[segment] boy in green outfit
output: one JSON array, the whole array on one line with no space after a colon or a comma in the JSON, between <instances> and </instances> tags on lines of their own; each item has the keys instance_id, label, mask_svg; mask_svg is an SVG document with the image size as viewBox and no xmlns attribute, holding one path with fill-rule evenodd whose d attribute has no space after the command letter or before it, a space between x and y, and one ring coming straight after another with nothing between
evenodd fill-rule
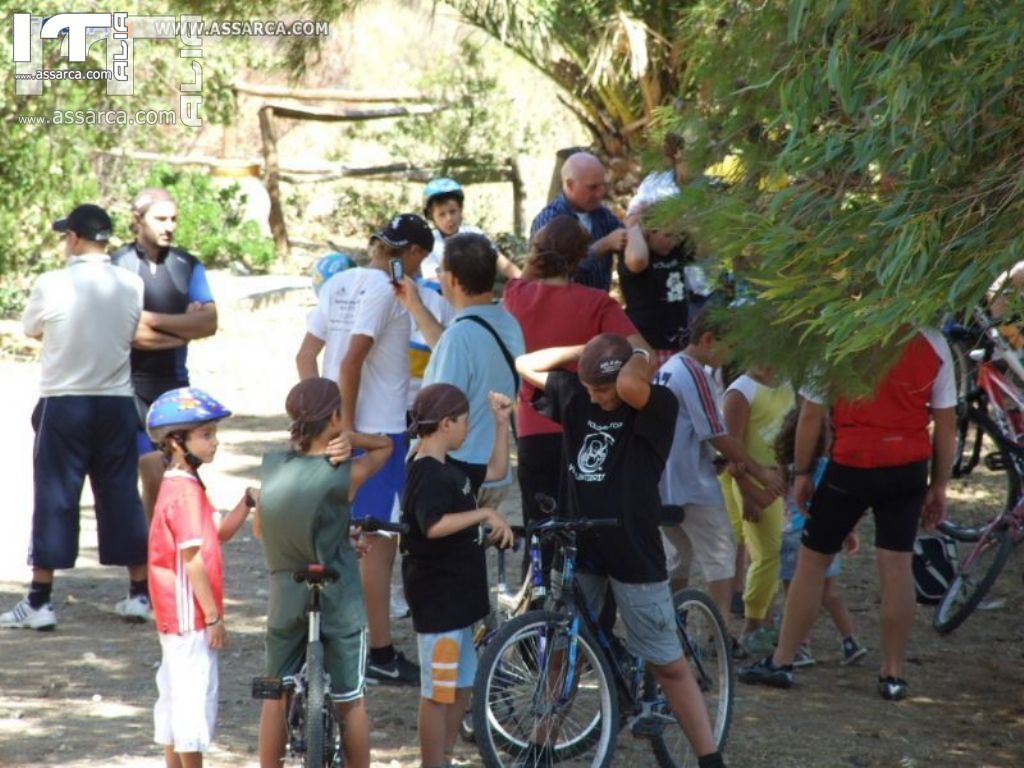
<instances>
[{"instance_id":1,"label":"boy in green outfit","mask_svg":"<svg viewBox=\"0 0 1024 768\"><path fill-rule=\"evenodd\" d=\"M297 674L302 666L307 638L307 588L291 578L294 571L315 562L330 566L340 574L338 581L323 586L321 632L325 650L325 665L331 679L331 693L342 728L346 764L354 768L369 768L369 722L363 699L366 650L366 617L356 552L350 537L351 504L360 486L386 463L393 449L389 437L351 433L347 435L352 448L365 450L363 457L334 466L327 458L328 444L341 434L341 397L337 382L317 376L298 383L287 396L286 410L291 419L292 449L263 456L262 485L256 517L256 533L262 538L270 579L266 644L268 676L285 677ZM280 767L287 736L287 700L264 700L260 723L259 750L261 768Z\"/></svg>"}]
</instances>

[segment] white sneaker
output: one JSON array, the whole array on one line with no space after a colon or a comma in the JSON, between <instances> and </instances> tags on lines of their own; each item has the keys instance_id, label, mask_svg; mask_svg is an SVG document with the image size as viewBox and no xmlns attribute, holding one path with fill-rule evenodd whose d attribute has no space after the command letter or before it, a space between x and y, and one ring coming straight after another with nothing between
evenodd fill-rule
<instances>
[{"instance_id":1,"label":"white sneaker","mask_svg":"<svg viewBox=\"0 0 1024 768\"><path fill-rule=\"evenodd\" d=\"M115 612L127 621L136 623L140 623L153 619L152 606L148 597L143 595L130 596L115 604Z\"/></svg>"},{"instance_id":2,"label":"white sneaker","mask_svg":"<svg viewBox=\"0 0 1024 768\"><path fill-rule=\"evenodd\" d=\"M52 603L48 603L38 608L32 608L27 599L23 599L11 610L0 614L0 628L13 628L32 629L40 631L48 631L56 628L56 618Z\"/></svg>"},{"instance_id":3,"label":"white sneaker","mask_svg":"<svg viewBox=\"0 0 1024 768\"><path fill-rule=\"evenodd\" d=\"M404 595L404 590L401 584L392 584L390 594L390 617L398 619L410 617L410 609Z\"/></svg>"}]
</instances>

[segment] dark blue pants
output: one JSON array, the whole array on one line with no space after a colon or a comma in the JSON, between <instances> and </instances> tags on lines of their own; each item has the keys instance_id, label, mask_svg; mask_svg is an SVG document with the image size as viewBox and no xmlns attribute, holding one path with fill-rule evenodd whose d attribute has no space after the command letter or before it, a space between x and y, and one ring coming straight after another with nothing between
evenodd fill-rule
<instances>
[{"instance_id":1,"label":"dark blue pants","mask_svg":"<svg viewBox=\"0 0 1024 768\"><path fill-rule=\"evenodd\" d=\"M36 431L34 451L34 510L30 566L49 570L73 567L77 558L80 522L80 499L85 476L89 477L95 501L100 563L107 565L143 566L147 559L147 525L137 487L138 480L136 435L137 417L133 398L112 396L59 396L40 399L32 415L32 424Z\"/></svg>"}]
</instances>

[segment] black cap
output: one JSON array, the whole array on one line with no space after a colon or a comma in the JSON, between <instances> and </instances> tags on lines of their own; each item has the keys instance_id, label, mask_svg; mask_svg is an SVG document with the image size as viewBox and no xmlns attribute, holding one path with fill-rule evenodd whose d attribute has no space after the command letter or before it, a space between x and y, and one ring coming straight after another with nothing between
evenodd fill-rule
<instances>
[{"instance_id":1,"label":"black cap","mask_svg":"<svg viewBox=\"0 0 1024 768\"><path fill-rule=\"evenodd\" d=\"M52 230L63 233L70 231L87 240L102 243L108 242L111 238L113 233L113 226L111 218L103 208L92 204L83 204L78 206L65 218L52 222Z\"/></svg>"},{"instance_id":2,"label":"black cap","mask_svg":"<svg viewBox=\"0 0 1024 768\"><path fill-rule=\"evenodd\" d=\"M434 248L434 236L427 222L421 217L415 214L408 213L395 216L387 225L373 236L390 246L397 248L402 248L411 245L417 245L429 252Z\"/></svg>"}]
</instances>

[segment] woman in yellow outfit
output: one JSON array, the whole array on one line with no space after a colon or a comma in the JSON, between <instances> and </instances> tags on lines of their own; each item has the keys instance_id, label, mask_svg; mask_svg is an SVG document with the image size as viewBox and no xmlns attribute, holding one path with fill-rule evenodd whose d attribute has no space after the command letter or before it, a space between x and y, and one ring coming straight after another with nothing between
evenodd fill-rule
<instances>
[{"instance_id":1,"label":"woman in yellow outfit","mask_svg":"<svg viewBox=\"0 0 1024 768\"><path fill-rule=\"evenodd\" d=\"M785 517L783 498L777 498L765 507L759 504L750 493L744 494L732 475L724 472L722 479L726 502L738 541L746 546L750 560L744 594L745 620L743 644L747 651L758 656L771 651L775 640L768 625L768 616L779 582L780 556ZM752 458L765 465L773 465L775 461L773 443L787 413L795 405L795 395L789 382L776 382L769 366L755 366L736 379L727 389L724 400L724 412L727 429L732 436L743 444Z\"/></svg>"}]
</instances>

